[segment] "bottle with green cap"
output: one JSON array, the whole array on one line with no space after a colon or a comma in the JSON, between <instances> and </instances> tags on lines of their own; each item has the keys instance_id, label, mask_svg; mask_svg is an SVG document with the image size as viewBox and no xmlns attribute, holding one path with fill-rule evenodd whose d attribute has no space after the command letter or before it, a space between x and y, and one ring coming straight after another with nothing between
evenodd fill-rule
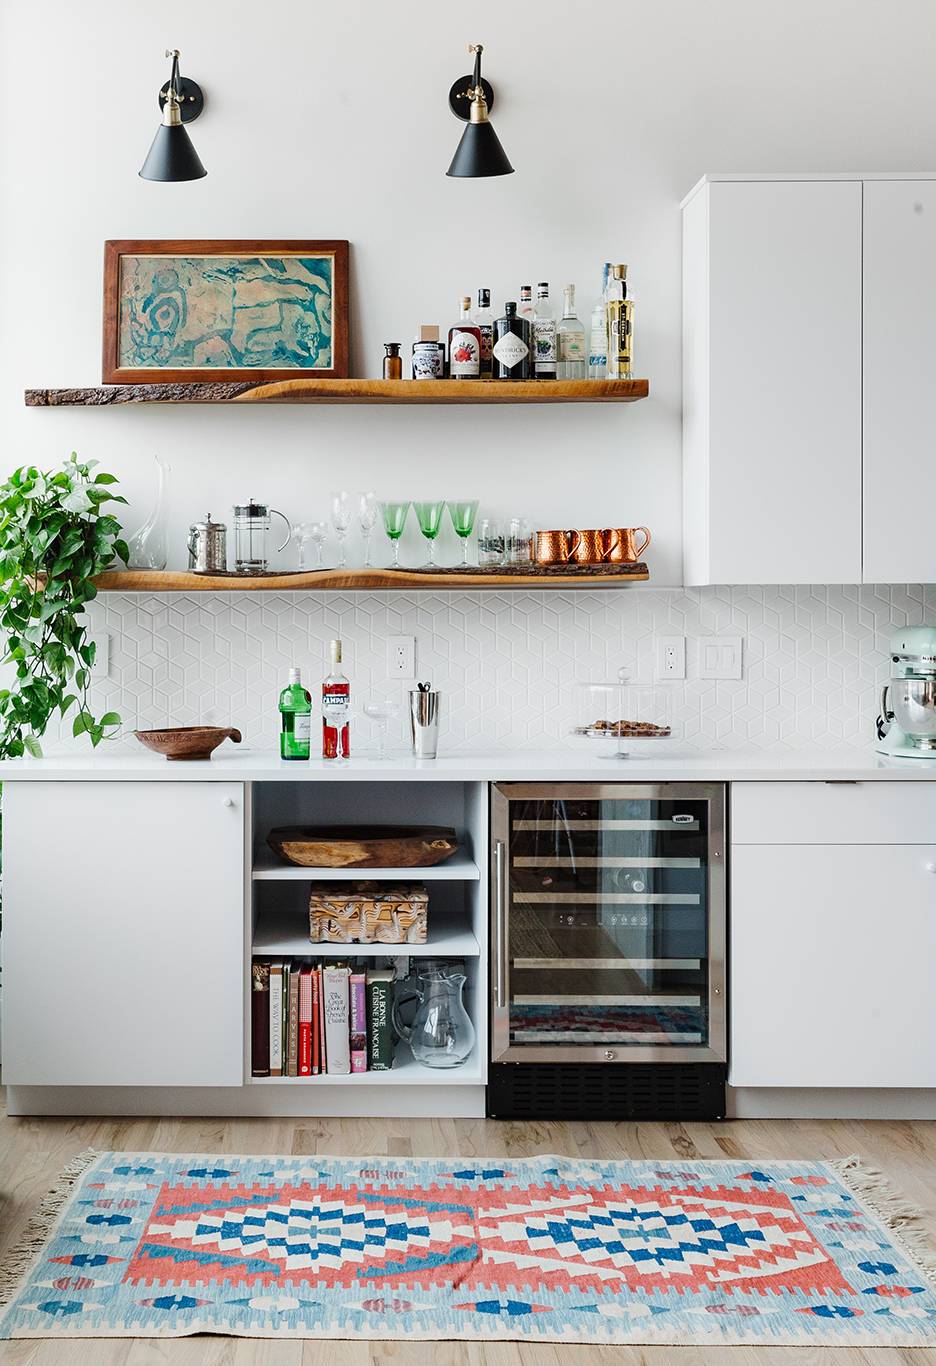
<instances>
[{"instance_id":1,"label":"bottle with green cap","mask_svg":"<svg viewBox=\"0 0 936 1366\"><path fill-rule=\"evenodd\" d=\"M308 760L310 756L311 716L311 696L301 684L301 673L299 668L289 668L287 687L280 693L279 706L281 717L281 757L285 760Z\"/></svg>"}]
</instances>

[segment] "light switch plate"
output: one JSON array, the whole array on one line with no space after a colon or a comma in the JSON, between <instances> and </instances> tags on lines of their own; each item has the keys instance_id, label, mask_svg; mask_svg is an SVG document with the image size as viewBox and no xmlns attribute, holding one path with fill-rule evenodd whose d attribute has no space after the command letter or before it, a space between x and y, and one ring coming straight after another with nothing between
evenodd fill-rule
<instances>
[{"instance_id":1,"label":"light switch plate","mask_svg":"<svg viewBox=\"0 0 936 1366\"><path fill-rule=\"evenodd\" d=\"M657 653L657 675L660 680L684 680L686 676L686 662L685 637L661 637L656 637Z\"/></svg>"},{"instance_id":2,"label":"light switch plate","mask_svg":"<svg viewBox=\"0 0 936 1366\"><path fill-rule=\"evenodd\" d=\"M387 669L389 678L413 679L416 675L415 652L415 637L409 636L396 636L387 638Z\"/></svg>"},{"instance_id":3,"label":"light switch plate","mask_svg":"<svg viewBox=\"0 0 936 1366\"><path fill-rule=\"evenodd\" d=\"M698 676L703 679L742 680L742 660L743 638L725 637L698 638Z\"/></svg>"}]
</instances>

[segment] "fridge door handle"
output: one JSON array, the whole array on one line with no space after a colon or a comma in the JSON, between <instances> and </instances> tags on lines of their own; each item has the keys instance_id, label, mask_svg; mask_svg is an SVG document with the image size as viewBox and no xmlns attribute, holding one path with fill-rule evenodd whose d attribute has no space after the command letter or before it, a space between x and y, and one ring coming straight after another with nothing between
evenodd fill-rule
<instances>
[{"instance_id":1,"label":"fridge door handle","mask_svg":"<svg viewBox=\"0 0 936 1366\"><path fill-rule=\"evenodd\" d=\"M504 1009L507 1005L508 941L507 878L506 845L504 841L495 841L495 1008Z\"/></svg>"}]
</instances>

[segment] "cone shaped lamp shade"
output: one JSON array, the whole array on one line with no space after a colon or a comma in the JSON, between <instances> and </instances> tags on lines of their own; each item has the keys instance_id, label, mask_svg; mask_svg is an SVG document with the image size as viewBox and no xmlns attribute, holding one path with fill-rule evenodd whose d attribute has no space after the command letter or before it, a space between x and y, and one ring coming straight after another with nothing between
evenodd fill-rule
<instances>
[{"instance_id":1,"label":"cone shaped lamp shade","mask_svg":"<svg viewBox=\"0 0 936 1366\"><path fill-rule=\"evenodd\" d=\"M160 125L139 175L143 178L154 181L173 182L191 181L204 177L207 173L190 139L187 131L181 123L170 125L164 124Z\"/></svg>"},{"instance_id":2,"label":"cone shaped lamp shade","mask_svg":"<svg viewBox=\"0 0 936 1366\"><path fill-rule=\"evenodd\" d=\"M491 124L486 118L482 121L468 123L447 173L448 176L473 178L490 177L510 174L514 171Z\"/></svg>"}]
</instances>

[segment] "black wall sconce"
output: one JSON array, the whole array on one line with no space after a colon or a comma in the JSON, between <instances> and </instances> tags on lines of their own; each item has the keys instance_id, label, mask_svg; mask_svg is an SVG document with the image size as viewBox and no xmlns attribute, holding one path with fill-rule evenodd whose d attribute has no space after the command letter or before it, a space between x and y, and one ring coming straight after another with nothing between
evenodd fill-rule
<instances>
[{"instance_id":1,"label":"black wall sconce","mask_svg":"<svg viewBox=\"0 0 936 1366\"><path fill-rule=\"evenodd\" d=\"M514 171L488 118L489 109L493 107L494 93L490 84L481 78L481 63L482 45L469 46L469 52L475 52L474 75L460 78L452 87L449 98L450 107L457 117L468 123L447 173L454 177L478 178L505 175Z\"/></svg>"},{"instance_id":2,"label":"black wall sconce","mask_svg":"<svg viewBox=\"0 0 936 1366\"><path fill-rule=\"evenodd\" d=\"M179 77L179 51L167 50L165 55L172 58L171 78L160 90L159 101L163 111L163 118L139 175L148 180L168 182L192 181L203 177L207 174L183 124L195 120L202 111L204 104L203 92L195 82Z\"/></svg>"}]
</instances>

